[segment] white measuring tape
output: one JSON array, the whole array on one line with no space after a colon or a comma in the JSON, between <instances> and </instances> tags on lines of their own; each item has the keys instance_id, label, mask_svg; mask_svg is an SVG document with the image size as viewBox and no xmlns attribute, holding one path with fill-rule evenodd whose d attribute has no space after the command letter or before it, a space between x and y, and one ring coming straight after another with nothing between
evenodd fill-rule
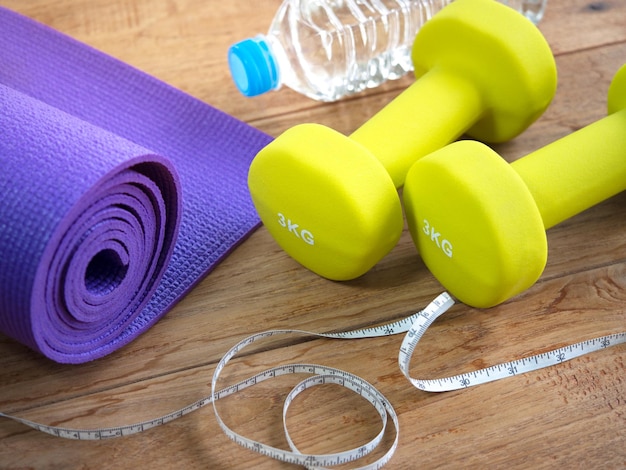
<instances>
[{"instance_id":1,"label":"white measuring tape","mask_svg":"<svg viewBox=\"0 0 626 470\"><path fill-rule=\"evenodd\" d=\"M130 425L89 430L50 426L34 422L0 412L0 416L16 421L40 431L63 438L83 440L100 440L131 435L165 424L212 403L217 421L224 432L231 440L244 447L275 459L311 468L327 467L356 461L376 449L381 442L390 419L395 429L395 439L385 454L376 461L360 467L364 469L378 469L385 465L391 458L397 447L399 438L399 419L393 407L373 385L353 374L334 368L313 364L289 364L272 368L217 392L217 383L221 373L231 359L244 349L254 343L278 335L297 334L334 339L359 339L406 333L399 352L398 362L403 375L418 389L430 392L441 392L467 388L559 364L574 358L626 342L626 331L585 341L544 353L466 373L444 378L424 380L412 378L409 373L411 358L421 338L434 321L456 303L448 293L442 293L423 310L411 316L394 323L375 327L338 333L316 333L299 330L272 330L249 336L232 347L219 362L213 375L211 386L211 395L181 409L156 419ZM366 399L377 410L382 422L381 430L371 441L357 448L337 453L323 454L304 454L299 451L290 437L286 422L287 411L295 398L307 389L324 384L336 384L346 388ZM283 406L283 423L285 435L291 451L280 449L242 436L227 426L218 413L216 401L267 380L289 374L304 374L309 376L294 387L287 396Z\"/></svg>"}]
</instances>

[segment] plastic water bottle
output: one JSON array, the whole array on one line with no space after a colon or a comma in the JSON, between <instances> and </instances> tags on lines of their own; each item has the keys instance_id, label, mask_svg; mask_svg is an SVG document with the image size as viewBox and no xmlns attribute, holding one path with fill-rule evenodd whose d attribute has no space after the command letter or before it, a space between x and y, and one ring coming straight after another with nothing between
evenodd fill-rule
<instances>
[{"instance_id":1,"label":"plastic water bottle","mask_svg":"<svg viewBox=\"0 0 626 470\"><path fill-rule=\"evenodd\" d=\"M379 85L388 80L399 78L412 70L411 49L416 33L423 24L452 0L284 0L277 12L266 35L258 35L232 45L229 50L228 60L233 80L240 91L246 96L256 96L279 88L284 85L315 100L332 101ZM499 0L523 13L535 23L541 19L547 0Z\"/></svg>"}]
</instances>

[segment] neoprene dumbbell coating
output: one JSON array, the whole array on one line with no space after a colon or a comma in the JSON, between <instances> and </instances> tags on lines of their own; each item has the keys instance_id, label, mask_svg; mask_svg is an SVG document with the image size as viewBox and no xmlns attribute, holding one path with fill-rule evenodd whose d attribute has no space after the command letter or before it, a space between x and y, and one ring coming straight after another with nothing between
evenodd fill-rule
<instances>
[{"instance_id":1,"label":"neoprene dumbbell coating","mask_svg":"<svg viewBox=\"0 0 626 470\"><path fill-rule=\"evenodd\" d=\"M547 261L546 229L626 189L626 65L613 78L608 95L608 116L520 159L509 165L487 146L475 141L456 142L417 161L408 173L403 195L409 228L422 259L434 275L450 293L464 303L476 307L492 307L529 288L540 276Z\"/></svg>"},{"instance_id":2,"label":"neoprene dumbbell coating","mask_svg":"<svg viewBox=\"0 0 626 470\"><path fill-rule=\"evenodd\" d=\"M288 130L259 152L251 164L248 183L256 209L269 232L290 256L317 274L333 280L348 280L364 274L395 246L403 230L403 215L397 188L403 184L407 171L416 160L454 140L464 133L488 142L499 142L513 138L529 126L548 107L556 88L556 67L548 44L533 24L513 9L491 0L457 0L443 9L421 28L414 42L412 54L417 81L349 137L318 124L302 124Z\"/></svg>"}]
</instances>

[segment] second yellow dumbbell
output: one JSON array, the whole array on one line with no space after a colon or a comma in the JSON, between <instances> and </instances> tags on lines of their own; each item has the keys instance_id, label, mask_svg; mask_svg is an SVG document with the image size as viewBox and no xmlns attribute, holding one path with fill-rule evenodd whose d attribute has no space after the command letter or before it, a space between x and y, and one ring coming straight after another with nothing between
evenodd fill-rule
<instances>
[{"instance_id":1,"label":"second yellow dumbbell","mask_svg":"<svg viewBox=\"0 0 626 470\"><path fill-rule=\"evenodd\" d=\"M547 240L545 230L578 213L626 189L626 66L622 66L614 78L608 93L609 112L608 116L518 160L509 165L487 146L475 141L459 141L435 152L415 163L409 172L404 190L405 209L410 230L421 257L434 275L450 293L466 304L476 307L490 307L502 302L531 286L541 275L547 259Z\"/></svg>"}]
</instances>

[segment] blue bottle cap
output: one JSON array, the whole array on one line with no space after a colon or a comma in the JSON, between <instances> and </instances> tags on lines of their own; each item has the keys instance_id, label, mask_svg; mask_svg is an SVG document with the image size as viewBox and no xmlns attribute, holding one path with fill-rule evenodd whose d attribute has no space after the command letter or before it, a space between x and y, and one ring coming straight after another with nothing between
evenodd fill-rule
<instances>
[{"instance_id":1,"label":"blue bottle cap","mask_svg":"<svg viewBox=\"0 0 626 470\"><path fill-rule=\"evenodd\" d=\"M277 64L266 40L262 35L257 37L244 40L234 44L229 48L228 55L228 61L232 77L238 89L246 96L250 97L259 95L278 87L279 83Z\"/></svg>"}]
</instances>

